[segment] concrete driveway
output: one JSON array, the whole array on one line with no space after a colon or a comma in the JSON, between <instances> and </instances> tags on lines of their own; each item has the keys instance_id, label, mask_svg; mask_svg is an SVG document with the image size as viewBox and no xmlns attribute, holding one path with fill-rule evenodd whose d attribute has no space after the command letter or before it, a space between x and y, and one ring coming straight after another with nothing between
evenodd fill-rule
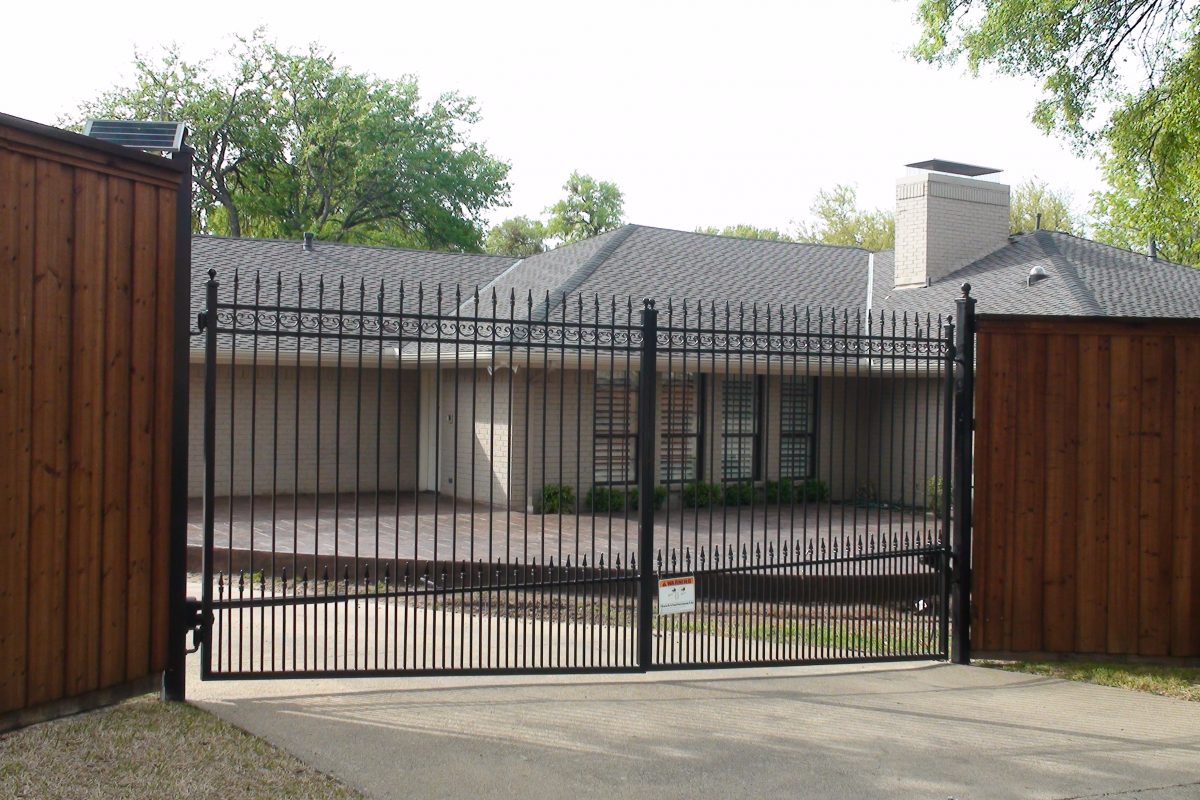
<instances>
[{"instance_id":1,"label":"concrete driveway","mask_svg":"<svg viewBox=\"0 0 1200 800\"><path fill-rule=\"evenodd\" d=\"M1128 691L947 664L743 669L614 676L431 678L200 683L193 662L188 694L194 702L376 798L551 798L555 799L792 797L797 798L1137 798L1141 800L1200 799L1200 705Z\"/></svg>"}]
</instances>

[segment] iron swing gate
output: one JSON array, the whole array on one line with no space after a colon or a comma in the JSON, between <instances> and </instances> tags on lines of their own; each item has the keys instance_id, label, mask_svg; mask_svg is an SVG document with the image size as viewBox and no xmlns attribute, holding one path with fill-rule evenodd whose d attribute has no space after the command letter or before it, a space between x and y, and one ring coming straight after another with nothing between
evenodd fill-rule
<instances>
[{"instance_id":1,"label":"iron swing gate","mask_svg":"<svg viewBox=\"0 0 1200 800\"><path fill-rule=\"evenodd\" d=\"M514 672L638 671L662 668L946 658L950 652L951 457L965 427L955 422L955 344L950 319L672 302L664 310L608 299L474 291L316 283L232 279L224 290L211 272L201 326L205 333L202 618L203 678ZM681 576L695 583L694 611L657 614L658 580Z\"/></svg>"}]
</instances>

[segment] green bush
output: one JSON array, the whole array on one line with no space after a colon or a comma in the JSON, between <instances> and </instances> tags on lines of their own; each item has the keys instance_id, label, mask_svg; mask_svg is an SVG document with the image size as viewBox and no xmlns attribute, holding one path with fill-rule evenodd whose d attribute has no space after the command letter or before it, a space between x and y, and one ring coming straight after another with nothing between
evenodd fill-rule
<instances>
[{"instance_id":1,"label":"green bush","mask_svg":"<svg viewBox=\"0 0 1200 800\"><path fill-rule=\"evenodd\" d=\"M635 489L628 498L625 489L616 487L594 486L588 492L585 499L586 506L589 510L599 512L619 512L636 507L635 502Z\"/></svg>"},{"instance_id":2,"label":"green bush","mask_svg":"<svg viewBox=\"0 0 1200 800\"><path fill-rule=\"evenodd\" d=\"M723 498L724 505L731 506L750 505L754 501L755 495L755 487L751 482L729 484L724 487Z\"/></svg>"},{"instance_id":3,"label":"green bush","mask_svg":"<svg viewBox=\"0 0 1200 800\"><path fill-rule=\"evenodd\" d=\"M535 512L543 514L570 513L574 511L575 499L573 489L569 486L561 484L547 484L542 487L540 498L535 502Z\"/></svg>"},{"instance_id":4,"label":"green bush","mask_svg":"<svg viewBox=\"0 0 1200 800\"><path fill-rule=\"evenodd\" d=\"M684 507L695 508L709 508L720 503L722 498L722 489L720 485L701 482L694 482L685 485L682 491L682 499Z\"/></svg>"},{"instance_id":5,"label":"green bush","mask_svg":"<svg viewBox=\"0 0 1200 800\"><path fill-rule=\"evenodd\" d=\"M937 475L928 477L926 484L927 504L927 509L936 516L941 514L942 508L942 504L944 485L942 477Z\"/></svg>"},{"instance_id":6,"label":"green bush","mask_svg":"<svg viewBox=\"0 0 1200 800\"><path fill-rule=\"evenodd\" d=\"M788 481L768 481L765 485L765 498L768 503L778 503L785 504L790 503L796 498L798 494L796 485L792 482Z\"/></svg>"},{"instance_id":7,"label":"green bush","mask_svg":"<svg viewBox=\"0 0 1200 800\"><path fill-rule=\"evenodd\" d=\"M654 488L653 503L653 509L657 511L663 507L666 501L668 493L666 487L661 485ZM639 490L636 488L630 490L631 504L631 509L637 509L639 506Z\"/></svg>"},{"instance_id":8,"label":"green bush","mask_svg":"<svg viewBox=\"0 0 1200 800\"><path fill-rule=\"evenodd\" d=\"M810 479L799 483L787 481L767 482L765 486L765 497L768 502L782 504L826 501L829 497L829 490L825 482L815 479Z\"/></svg>"}]
</instances>

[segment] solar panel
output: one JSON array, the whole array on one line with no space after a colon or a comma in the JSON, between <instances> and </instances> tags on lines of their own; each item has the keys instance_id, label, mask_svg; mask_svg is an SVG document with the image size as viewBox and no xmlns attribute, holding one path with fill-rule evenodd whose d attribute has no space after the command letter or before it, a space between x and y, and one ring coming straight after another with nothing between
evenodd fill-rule
<instances>
[{"instance_id":1,"label":"solar panel","mask_svg":"<svg viewBox=\"0 0 1200 800\"><path fill-rule=\"evenodd\" d=\"M127 147L143 150L177 152L181 149L186 132L186 126L180 122L157 121L107 120L90 120L85 123L84 135Z\"/></svg>"},{"instance_id":2,"label":"solar panel","mask_svg":"<svg viewBox=\"0 0 1200 800\"><path fill-rule=\"evenodd\" d=\"M907 165L907 167L972 177L977 177L999 172L1002 170L939 159L932 159Z\"/></svg>"}]
</instances>

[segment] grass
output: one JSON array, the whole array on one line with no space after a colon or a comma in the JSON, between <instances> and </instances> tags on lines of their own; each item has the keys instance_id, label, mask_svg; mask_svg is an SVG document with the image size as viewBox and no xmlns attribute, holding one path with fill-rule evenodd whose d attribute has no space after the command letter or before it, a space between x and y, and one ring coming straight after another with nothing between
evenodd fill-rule
<instances>
[{"instance_id":1,"label":"grass","mask_svg":"<svg viewBox=\"0 0 1200 800\"><path fill-rule=\"evenodd\" d=\"M1194 702L1200 702L1200 668L1158 666L1145 664L1128 664L1085 662L976 662L984 666L1016 672L1098 684L1151 693Z\"/></svg>"},{"instance_id":2,"label":"grass","mask_svg":"<svg viewBox=\"0 0 1200 800\"><path fill-rule=\"evenodd\" d=\"M361 799L361 795L269 744L197 708L179 703L163 703L148 695L107 708L33 726L0 736L0 797L93 800L124 798L201 798L251 800L274 798Z\"/></svg>"}]
</instances>

